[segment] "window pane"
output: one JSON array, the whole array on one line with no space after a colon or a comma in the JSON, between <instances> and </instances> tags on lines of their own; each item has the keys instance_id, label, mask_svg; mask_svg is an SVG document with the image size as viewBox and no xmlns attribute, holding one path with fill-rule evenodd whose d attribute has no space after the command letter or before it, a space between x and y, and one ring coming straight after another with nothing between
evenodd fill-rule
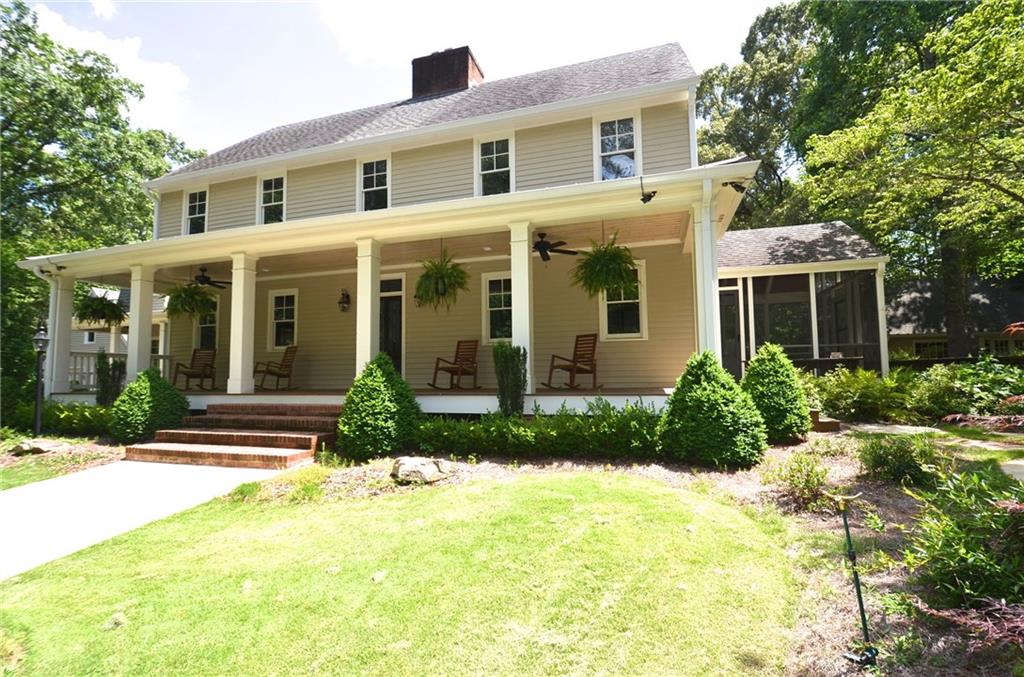
<instances>
[{"instance_id":1,"label":"window pane","mask_svg":"<svg viewBox=\"0 0 1024 677\"><path fill-rule=\"evenodd\" d=\"M383 209L387 207L387 188L380 188L364 192L364 210L368 211L371 210Z\"/></svg>"},{"instance_id":2,"label":"window pane","mask_svg":"<svg viewBox=\"0 0 1024 677\"><path fill-rule=\"evenodd\" d=\"M495 146L494 142L486 142L481 144L481 156L493 155Z\"/></svg>"},{"instance_id":3,"label":"window pane","mask_svg":"<svg viewBox=\"0 0 1024 677\"><path fill-rule=\"evenodd\" d=\"M500 293L502 290L502 280L498 279L491 279L488 283L488 289L489 293Z\"/></svg>"},{"instance_id":4,"label":"window pane","mask_svg":"<svg viewBox=\"0 0 1024 677\"><path fill-rule=\"evenodd\" d=\"M265 206L263 209L263 219L264 223L275 223L283 221L283 204L277 204L275 205Z\"/></svg>"},{"instance_id":5,"label":"window pane","mask_svg":"<svg viewBox=\"0 0 1024 677\"><path fill-rule=\"evenodd\" d=\"M490 339L502 339L511 338L512 334L511 309L503 309L501 310L494 310L490 311Z\"/></svg>"},{"instance_id":6,"label":"window pane","mask_svg":"<svg viewBox=\"0 0 1024 677\"><path fill-rule=\"evenodd\" d=\"M216 326L200 326L199 331L199 348L208 349L216 348Z\"/></svg>"},{"instance_id":7,"label":"window pane","mask_svg":"<svg viewBox=\"0 0 1024 677\"><path fill-rule=\"evenodd\" d=\"M607 307L607 322L608 332L610 335L633 334L640 334L640 306L638 302L633 303L621 303L609 304Z\"/></svg>"},{"instance_id":8,"label":"window pane","mask_svg":"<svg viewBox=\"0 0 1024 677\"><path fill-rule=\"evenodd\" d=\"M635 167L632 153L621 153L602 158L602 179L605 180L632 177L635 175Z\"/></svg>"},{"instance_id":9,"label":"window pane","mask_svg":"<svg viewBox=\"0 0 1024 677\"><path fill-rule=\"evenodd\" d=\"M188 221L189 234L197 234L205 232L205 216L199 216L197 217L190 217Z\"/></svg>"},{"instance_id":10,"label":"window pane","mask_svg":"<svg viewBox=\"0 0 1024 677\"><path fill-rule=\"evenodd\" d=\"M372 189L374 186L374 179L373 175L363 176L363 189Z\"/></svg>"},{"instance_id":11,"label":"window pane","mask_svg":"<svg viewBox=\"0 0 1024 677\"><path fill-rule=\"evenodd\" d=\"M398 292L402 291L402 280L399 278L380 280L380 291L384 293L391 292Z\"/></svg>"},{"instance_id":12,"label":"window pane","mask_svg":"<svg viewBox=\"0 0 1024 677\"><path fill-rule=\"evenodd\" d=\"M616 149L616 142L615 137L602 137L601 142L601 152L605 153L617 150Z\"/></svg>"},{"instance_id":13,"label":"window pane","mask_svg":"<svg viewBox=\"0 0 1024 677\"><path fill-rule=\"evenodd\" d=\"M494 143L495 152L502 154L509 152L509 143L508 139L502 139L504 140L499 140Z\"/></svg>"},{"instance_id":14,"label":"window pane","mask_svg":"<svg viewBox=\"0 0 1024 677\"><path fill-rule=\"evenodd\" d=\"M633 131L633 122L632 118L625 118L617 121L617 130L619 134L631 134Z\"/></svg>"},{"instance_id":15,"label":"window pane","mask_svg":"<svg viewBox=\"0 0 1024 677\"><path fill-rule=\"evenodd\" d=\"M509 166L509 158L507 154L503 154L495 156L495 169L507 169Z\"/></svg>"},{"instance_id":16,"label":"window pane","mask_svg":"<svg viewBox=\"0 0 1024 677\"><path fill-rule=\"evenodd\" d=\"M368 162L363 164L363 175L366 176L374 174L374 162Z\"/></svg>"},{"instance_id":17,"label":"window pane","mask_svg":"<svg viewBox=\"0 0 1024 677\"><path fill-rule=\"evenodd\" d=\"M492 156L486 156L481 158L481 170L486 172L495 169L495 158Z\"/></svg>"},{"instance_id":18,"label":"window pane","mask_svg":"<svg viewBox=\"0 0 1024 677\"><path fill-rule=\"evenodd\" d=\"M386 160L380 160L375 162L375 172L379 174L384 174L387 170L387 164Z\"/></svg>"},{"instance_id":19,"label":"window pane","mask_svg":"<svg viewBox=\"0 0 1024 677\"><path fill-rule=\"evenodd\" d=\"M633 145L633 138L634 138L632 134L627 134L618 137L618 150L632 150L634 146Z\"/></svg>"},{"instance_id":20,"label":"window pane","mask_svg":"<svg viewBox=\"0 0 1024 677\"><path fill-rule=\"evenodd\" d=\"M510 171L501 171L488 173L481 176L482 195L502 194L510 192Z\"/></svg>"},{"instance_id":21,"label":"window pane","mask_svg":"<svg viewBox=\"0 0 1024 677\"><path fill-rule=\"evenodd\" d=\"M275 347L281 347L293 345L294 337L294 322L279 322L275 324Z\"/></svg>"},{"instance_id":22,"label":"window pane","mask_svg":"<svg viewBox=\"0 0 1024 677\"><path fill-rule=\"evenodd\" d=\"M615 122L603 122L600 126L600 130L601 136L613 136L616 132L616 127Z\"/></svg>"}]
</instances>

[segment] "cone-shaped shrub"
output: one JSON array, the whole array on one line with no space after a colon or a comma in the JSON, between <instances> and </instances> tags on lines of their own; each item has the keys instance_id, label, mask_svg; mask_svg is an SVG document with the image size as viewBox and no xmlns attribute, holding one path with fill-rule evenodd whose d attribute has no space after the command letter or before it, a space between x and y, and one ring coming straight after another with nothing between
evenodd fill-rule
<instances>
[{"instance_id":1,"label":"cone-shaped shrub","mask_svg":"<svg viewBox=\"0 0 1024 677\"><path fill-rule=\"evenodd\" d=\"M188 414L189 408L187 399L171 384L161 376L157 368L151 367L138 375L136 379L127 386L114 403L111 412L110 434L116 440L125 444L152 438L156 430L179 427L184 416Z\"/></svg>"},{"instance_id":2,"label":"cone-shaped shrub","mask_svg":"<svg viewBox=\"0 0 1024 677\"><path fill-rule=\"evenodd\" d=\"M793 441L804 436L811 428L809 405L799 376L791 361L779 344L764 343L749 364L741 386L751 397L765 423L768 440L773 443Z\"/></svg>"},{"instance_id":3,"label":"cone-shaped shrub","mask_svg":"<svg viewBox=\"0 0 1024 677\"><path fill-rule=\"evenodd\" d=\"M338 423L338 450L344 456L359 461L400 452L414 444L416 432L421 418L421 410L410 387L397 372L388 356L381 353L365 367L348 392Z\"/></svg>"},{"instance_id":4,"label":"cone-shaped shrub","mask_svg":"<svg viewBox=\"0 0 1024 677\"><path fill-rule=\"evenodd\" d=\"M389 356L381 351L372 362L380 368L391 391L398 409L397 431L400 449L408 449L415 444L417 430L422 420L423 415L422 410L411 387L397 370Z\"/></svg>"},{"instance_id":5,"label":"cone-shaped shrub","mask_svg":"<svg viewBox=\"0 0 1024 677\"><path fill-rule=\"evenodd\" d=\"M767 446L764 423L749 395L743 391L710 351L705 351L690 358L670 397L658 425L658 441L660 451L670 458L729 467L751 467L760 461Z\"/></svg>"}]
</instances>

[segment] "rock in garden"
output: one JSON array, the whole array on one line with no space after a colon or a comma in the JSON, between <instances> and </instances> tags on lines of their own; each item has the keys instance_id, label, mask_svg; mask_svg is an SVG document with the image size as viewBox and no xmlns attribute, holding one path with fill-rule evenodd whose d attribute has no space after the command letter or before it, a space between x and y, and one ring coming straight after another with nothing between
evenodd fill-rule
<instances>
[{"instance_id":1,"label":"rock in garden","mask_svg":"<svg viewBox=\"0 0 1024 677\"><path fill-rule=\"evenodd\" d=\"M33 439L21 442L14 448L13 453L16 456L43 454L59 450L64 444L56 441L41 439Z\"/></svg>"},{"instance_id":2,"label":"rock in garden","mask_svg":"<svg viewBox=\"0 0 1024 677\"><path fill-rule=\"evenodd\" d=\"M445 478L451 473L451 466L449 462L439 459L420 457L400 457L395 460L391 473L391 477L400 484L422 483L432 483Z\"/></svg>"}]
</instances>

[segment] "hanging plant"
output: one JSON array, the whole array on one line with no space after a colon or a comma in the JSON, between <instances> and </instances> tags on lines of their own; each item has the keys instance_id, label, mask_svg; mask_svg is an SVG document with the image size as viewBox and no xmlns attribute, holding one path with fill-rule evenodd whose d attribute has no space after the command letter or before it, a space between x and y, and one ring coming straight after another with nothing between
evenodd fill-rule
<instances>
[{"instance_id":1,"label":"hanging plant","mask_svg":"<svg viewBox=\"0 0 1024 677\"><path fill-rule=\"evenodd\" d=\"M215 312L217 307L217 296L207 287L193 283L176 285L170 292L167 299L166 312L169 318L185 315L195 317Z\"/></svg>"},{"instance_id":2,"label":"hanging plant","mask_svg":"<svg viewBox=\"0 0 1024 677\"><path fill-rule=\"evenodd\" d=\"M424 269L417 282L414 297L417 305L429 305L436 310L443 304L448 310L456 302L459 291L468 291L469 274L460 264L453 262L453 258L448 254L447 250L442 250L439 258L420 261Z\"/></svg>"},{"instance_id":3,"label":"hanging plant","mask_svg":"<svg viewBox=\"0 0 1024 677\"><path fill-rule=\"evenodd\" d=\"M635 293L638 285L635 260L629 248L616 243L617 233L606 243L592 242L592 250L581 252L581 256L572 272L572 283L581 288L591 297L613 289L620 289L626 293Z\"/></svg>"},{"instance_id":4,"label":"hanging plant","mask_svg":"<svg viewBox=\"0 0 1024 677\"><path fill-rule=\"evenodd\" d=\"M122 324L127 320L127 312L117 302L102 296L85 295L78 298L75 303L75 317L81 322L93 323L105 326L109 329Z\"/></svg>"}]
</instances>

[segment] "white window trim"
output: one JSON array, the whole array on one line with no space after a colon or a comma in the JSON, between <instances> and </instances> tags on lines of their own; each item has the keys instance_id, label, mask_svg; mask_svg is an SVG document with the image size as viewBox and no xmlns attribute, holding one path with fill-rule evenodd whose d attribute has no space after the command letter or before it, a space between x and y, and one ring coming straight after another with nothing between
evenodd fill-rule
<instances>
[{"instance_id":1,"label":"white window trim","mask_svg":"<svg viewBox=\"0 0 1024 677\"><path fill-rule=\"evenodd\" d=\"M215 320L214 326L215 328L215 349L219 348L219 344L221 336L220 327L221 329L221 307L222 305L219 293L216 296L216 307L214 312ZM192 342L193 350L200 348L199 334L200 336L200 316L196 315L193 320Z\"/></svg>"},{"instance_id":2,"label":"white window trim","mask_svg":"<svg viewBox=\"0 0 1024 677\"><path fill-rule=\"evenodd\" d=\"M474 167L474 195L478 197L483 196L482 190L481 145L489 142L507 139L509 144L509 157L510 189L508 194L516 193L516 162L515 135L514 131L474 137L474 153L473 157Z\"/></svg>"},{"instance_id":3,"label":"white window trim","mask_svg":"<svg viewBox=\"0 0 1024 677\"><path fill-rule=\"evenodd\" d=\"M402 290L399 292L380 292L381 298L388 297L402 297L402 318L401 353L402 369L399 371L404 378L407 366L406 349L407 323L406 319L407 309L406 294L407 284L405 272L396 273L380 274L379 280L401 279L402 283Z\"/></svg>"},{"instance_id":4,"label":"white window trim","mask_svg":"<svg viewBox=\"0 0 1024 677\"><path fill-rule=\"evenodd\" d=\"M262 186L264 181L274 179L281 178L283 183L282 208L282 223L287 222L288 186L287 172L282 170L281 172L262 174L257 177L256 206L256 224L263 224L263 190Z\"/></svg>"},{"instance_id":5,"label":"white window trim","mask_svg":"<svg viewBox=\"0 0 1024 677\"><path fill-rule=\"evenodd\" d=\"M267 342L267 350L271 352L283 352L289 346L274 346L274 330L275 326L274 313L274 298L277 296L283 296L292 295L296 298L294 306L295 312L293 339L292 345L298 345L299 308L298 298L299 294L297 287L288 289L276 289L268 291Z\"/></svg>"},{"instance_id":6,"label":"white window trim","mask_svg":"<svg viewBox=\"0 0 1024 677\"><path fill-rule=\"evenodd\" d=\"M391 153L386 153L378 156L357 158L356 163L356 212L364 212L363 185L363 164L382 160L386 160L387 202L386 208L391 209L394 191L393 178L393 166Z\"/></svg>"},{"instance_id":7,"label":"white window trim","mask_svg":"<svg viewBox=\"0 0 1024 677\"><path fill-rule=\"evenodd\" d=\"M640 319L640 332L635 334L608 334L606 306L606 294L601 292L598 298L600 341L636 341L648 339L648 324L646 270L646 260L636 260L637 268L639 289Z\"/></svg>"},{"instance_id":8,"label":"white window trim","mask_svg":"<svg viewBox=\"0 0 1024 677\"><path fill-rule=\"evenodd\" d=\"M488 287L489 281L496 279L512 279L512 274L510 270L507 271L498 271L481 273L481 335L483 345L491 345L497 343L507 343L511 341L511 338L505 339L494 339L490 338L490 319L488 299L489 298ZM512 290L514 304L514 299L515 289Z\"/></svg>"},{"instance_id":9,"label":"white window trim","mask_svg":"<svg viewBox=\"0 0 1024 677\"><path fill-rule=\"evenodd\" d=\"M633 118L635 176L616 180L627 180L640 177L643 173L643 145L642 126L640 110L629 110L608 113L592 117L593 178L595 182L603 182L602 175L600 138L600 123L627 118Z\"/></svg>"},{"instance_id":10,"label":"white window trim","mask_svg":"<svg viewBox=\"0 0 1024 677\"><path fill-rule=\"evenodd\" d=\"M92 345L96 343L96 331L92 330L84 330L83 343L85 345Z\"/></svg>"},{"instance_id":11,"label":"white window trim","mask_svg":"<svg viewBox=\"0 0 1024 677\"><path fill-rule=\"evenodd\" d=\"M188 203L189 195L192 193L206 191L206 209L203 234L209 232L210 204L210 193L208 184L184 189L182 196L181 221L180 233L184 236L189 235L188 224Z\"/></svg>"}]
</instances>

